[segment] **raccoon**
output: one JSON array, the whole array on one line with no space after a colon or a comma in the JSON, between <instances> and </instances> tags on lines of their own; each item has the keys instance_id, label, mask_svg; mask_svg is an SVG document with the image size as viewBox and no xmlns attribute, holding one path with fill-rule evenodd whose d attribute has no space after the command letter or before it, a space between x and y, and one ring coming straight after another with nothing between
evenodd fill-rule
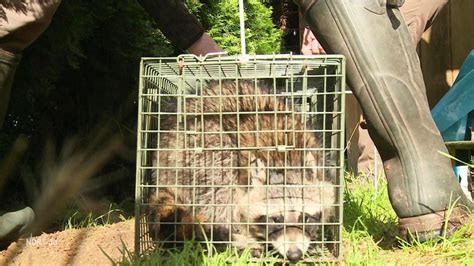
<instances>
[{"instance_id":1,"label":"raccoon","mask_svg":"<svg viewBox=\"0 0 474 266\"><path fill-rule=\"evenodd\" d=\"M265 164L261 159L255 159L252 163L252 181L251 188L245 196L240 199L238 203L239 209L237 210L241 222L247 222L249 226L243 237L259 243L265 243L291 262L296 262L307 252L310 246L317 238L321 228L321 223L330 221L335 214L332 206L336 201L334 184L313 178L316 165L313 155L309 152L305 165L310 167L308 176L302 178L301 170L276 171L266 169ZM258 249L254 249L255 255L259 255Z\"/></svg>"},{"instance_id":2,"label":"raccoon","mask_svg":"<svg viewBox=\"0 0 474 266\"><path fill-rule=\"evenodd\" d=\"M184 98L184 111L186 115L180 123L175 116L163 117L160 123L160 134L157 140L158 151L153 154L152 183L157 187L150 195L148 216L150 233L153 239L179 241L192 238L215 241L230 241L238 249L250 247L254 256L259 256L264 250L263 241L270 240L270 245L284 257L292 261L299 260L308 249L316 223L322 222L320 218L329 219L335 198L334 186L319 167L321 145L313 133L306 132L305 119L294 112L294 106L272 92L271 88L258 83L240 80L234 81L211 82L201 96ZM278 147L292 147L288 149L278 150Z\"/></svg>"}]
</instances>

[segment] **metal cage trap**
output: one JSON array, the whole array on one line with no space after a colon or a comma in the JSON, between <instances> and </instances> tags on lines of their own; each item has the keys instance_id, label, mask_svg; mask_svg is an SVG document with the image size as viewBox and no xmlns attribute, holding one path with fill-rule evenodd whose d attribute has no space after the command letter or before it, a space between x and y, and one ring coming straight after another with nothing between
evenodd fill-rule
<instances>
[{"instance_id":1,"label":"metal cage trap","mask_svg":"<svg viewBox=\"0 0 474 266\"><path fill-rule=\"evenodd\" d=\"M341 251L343 162L344 142L344 60L342 56L332 55L323 56L263 55L249 56L244 62L241 57L228 56L200 57L186 55L176 58L145 58L141 61L138 125L136 197L136 228L135 251L141 255L157 248L178 247L191 240L212 245L219 250L225 249L250 250L252 256L259 257L270 254L283 260L308 262L338 260Z\"/></svg>"}]
</instances>

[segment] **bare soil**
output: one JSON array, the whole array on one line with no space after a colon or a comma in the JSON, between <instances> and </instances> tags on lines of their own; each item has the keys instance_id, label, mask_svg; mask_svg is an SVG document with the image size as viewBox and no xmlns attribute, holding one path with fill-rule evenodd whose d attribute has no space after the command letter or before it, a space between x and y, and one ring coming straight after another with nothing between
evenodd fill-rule
<instances>
[{"instance_id":1,"label":"bare soil","mask_svg":"<svg viewBox=\"0 0 474 266\"><path fill-rule=\"evenodd\" d=\"M72 229L49 234L44 233L38 236L21 239L16 242L11 244L8 249L0 252L0 265L109 265L113 262L103 253L105 253L114 261L119 261L122 256L123 246L125 245L128 251L133 252L134 234L134 221L130 220L124 222L98 227L78 229Z\"/></svg>"},{"instance_id":2,"label":"bare soil","mask_svg":"<svg viewBox=\"0 0 474 266\"><path fill-rule=\"evenodd\" d=\"M104 226L88 228L66 230L50 234L45 233L39 236L26 238L20 240L10 245L7 250L0 251L0 265L111 265L112 263L108 256L115 262L121 261L124 245L129 252L133 252L134 248L134 220L126 221ZM383 250L380 256L387 256L387 261L392 261L393 258L398 256L403 257L408 261L407 257L413 257L414 264L443 265L453 265L459 263L443 256L435 256L431 255L421 256L419 252L411 254L399 249ZM469 231L463 236L466 238L474 238L474 227L471 227ZM343 246L343 251L348 252L349 248L347 241ZM362 244L359 248L362 253L366 253L366 249Z\"/></svg>"}]
</instances>

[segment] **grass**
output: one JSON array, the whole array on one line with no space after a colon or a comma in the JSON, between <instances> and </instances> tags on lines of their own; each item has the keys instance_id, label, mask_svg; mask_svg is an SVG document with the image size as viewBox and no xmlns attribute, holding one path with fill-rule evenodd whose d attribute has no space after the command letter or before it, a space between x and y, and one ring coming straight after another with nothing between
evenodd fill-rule
<instances>
[{"instance_id":1,"label":"grass","mask_svg":"<svg viewBox=\"0 0 474 266\"><path fill-rule=\"evenodd\" d=\"M437 241L430 241L423 243L416 241L409 243L398 238L397 233L397 218L388 199L385 179L380 177L375 180L362 176L356 177L346 175L346 188L344 192L344 204L343 253L342 264L351 265L474 265L474 218L468 222L450 238L443 238ZM239 255L231 251L215 252L209 257L209 250L216 251L210 245L205 248L189 240L182 250L162 249L142 257L137 257L123 246L122 259L114 264L121 265L247 265L279 265L275 258L268 257L254 260L250 263L251 259L249 251Z\"/></svg>"},{"instance_id":2,"label":"grass","mask_svg":"<svg viewBox=\"0 0 474 266\"><path fill-rule=\"evenodd\" d=\"M136 257L134 253L127 250L124 245L122 249L122 258L120 262L116 263L110 258L111 261L117 265L194 265L243 265L277 265L277 259L273 257L268 257L257 259L252 259L248 250L243 252L242 254L237 254L229 250L224 252L217 252L210 246L204 248L198 244L192 241L188 241L181 250L177 251L172 249L162 250L158 252L153 252L142 258ZM213 250L214 255L209 257L208 253L209 249ZM248 262L253 260L254 262Z\"/></svg>"},{"instance_id":3,"label":"grass","mask_svg":"<svg viewBox=\"0 0 474 266\"><path fill-rule=\"evenodd\" d=\"M349 177L346 181L350 189L346 188L344 208L344 229L345 255L344 264L393 265L474 265L474 220L472 219L450 237L421 243L417 240L410 243L400 239L397 235L397 218L388 199L385 179L379 178L380 189L376 190L366 179Z\"/></svg>"},{"instance_id":4,"label":"grass","mask_svg":"<svg viewBox=\"0 0 474 266\"><path fill-rule=\"evenodd\" d=\"M94 215L93 213L89 212L82 211L75 206L77 208L71 208L68 210L69 214L67 214L63 222L63 230L71 229L90 228L114 223L119 221L123 221L127 220L127 214L118 206L114 204L110 204L107 211L105 213L98 215Z\"/></svg>"}]
</instances>

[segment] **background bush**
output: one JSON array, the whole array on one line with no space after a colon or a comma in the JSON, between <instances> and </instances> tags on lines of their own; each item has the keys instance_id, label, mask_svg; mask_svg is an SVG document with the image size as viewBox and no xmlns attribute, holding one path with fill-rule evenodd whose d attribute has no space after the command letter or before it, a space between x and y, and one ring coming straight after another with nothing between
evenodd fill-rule
<instances>
[{"instance_id":1,"label":"background bush","mask_svg":"<svg viewBox=\"0 0 474 266\"><path fill-rule=\"evenodd\" d=\"M16 139L20 137L29 145L14 165L10 165L11 172L1 194L0 210L14 209L23 204L32 205L45 189L44 180L52 166L47 165L48 152L54 154L58 160L70 153L67 149L72 150L87 146L98 133L99 129L121 137L121 150L81 188L80 196L117 202L134 197L135 173L135 158L137 94L139 64L141 56L173 56L183 52L172 47L155 26L153 21L135 0L77 0L63 1L47 31L25 51L14 82L7 118L0 133L0 164L8 160ZM240 33L236 0L186 0L187 5L200 19L208 31L225 50L232 54L240 53ZM271 19L271 9L257 0L246 0L248 48L248 53L276 53L280 51L281 33L273 25ZM74 149L68 147L73 143Z\"/></svg>"}]
</instances>

